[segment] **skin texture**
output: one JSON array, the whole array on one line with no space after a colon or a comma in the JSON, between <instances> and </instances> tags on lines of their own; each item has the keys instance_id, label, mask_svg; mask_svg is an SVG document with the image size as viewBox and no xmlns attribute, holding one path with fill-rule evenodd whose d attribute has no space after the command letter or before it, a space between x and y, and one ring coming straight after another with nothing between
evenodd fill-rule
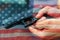
<instances>
[{"instance_id":1,"label":"skin texture","mask_svg":"<svg viewBox=\"0 0 60 40\"><path fill-rule=\"evenodd\" d=\"M59 8L60 10L60 0L57 0L57 8Z\"/></svg>"},{"instance_id":2,"label":"skin texture","mask_svg":"<svg viewBox=\"0 0 60 40\"><path fill-rule=\"evenodd\" d=\"M45 14L49 14L48 15L56 18L60 17L60 9L58 9L54 7L47 6L45 7L39 11L36 17L36 18L40 18L41 17Z\"/></svg>"},{"instance_id":3,"label":"skin texture","mask_svg":"<svg viewBox=\"0 0 60 40\"><path fill-rule=\"evenodd\" d=\"M29 27L29 29L32 33L36 35L38 39L45 40L60 40L60 0L57 0L57 6L56 7L58 8L47 6L40 10L36 16L34 17L39 18L40 18L37 22ZM45 14L45 13L50 16L55 17L52 19L45 19L47 18L42 16ZM55 18L55 19L54 20L54 18ZM48 26L47 27L47 25L48 25ZM49 26L50 25L52 26ZM55 25L55 26L54 27L54 25Z\"/></svg>"},{"instance_id":4,"label":"skin texture","mask_svg":"<svg viewBox=\"0 0 60 40\"><path fill-rule=\"evenodd\" d=\"M42 40L55 40L55 38L57 38L58 37L60 39L60 9L58 9L54 7L49 7L49 6L47 6L42 9L38 12L38 14L35 16L36 18L41 18L36 23L30 26L28 29L34 34L39 37L38 38L42 39ZM46 13L47 15L54 17L54 18L51 19L46 19L46 17L43 16ZM49 25L51 25L50 27ZM54 19L54 18L56 18ZM56 39L56 40L58 40ZM47 26L48 25L48 26ZM55 25L55 26L54 25ZM58 25L59 25L59 26Z\"/></svg>"}]
</instances>

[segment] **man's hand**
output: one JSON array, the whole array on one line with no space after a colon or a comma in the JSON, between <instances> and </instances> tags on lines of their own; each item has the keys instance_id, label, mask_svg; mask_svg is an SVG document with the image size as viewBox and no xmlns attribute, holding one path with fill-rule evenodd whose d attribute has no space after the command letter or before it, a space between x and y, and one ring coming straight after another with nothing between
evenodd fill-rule
<instances>
[{"instance_id":1,"label":"man's hand","mask_svg":"<svg viewBox=\"0 0 60 40\"><path fill-rule=\"evenodd\" d=\"M55 39L55 37L56 37L60 37L60 19L48 19L48 20L43 17L43 18L38 20L35 24L30 26L29 29L32 33L36 35L36 36L45 40L45 39L48 40ZM60 39L60 38L59 38L59 39Z\"/></svg>"},{"instance_id":2,"label":"man's hand","mask_svg":"<svg viewBox=\"0 0 60 40\"><path fill-rule=\"evenodd\" d=\"M52 13L50 14L47 13L48 12L50 11L48 10L52 8L50 7L46 6L48 7L46 7L39 11L36 17L36 18L40 18L37 22L29 27L29 30L34 34L40 38L44 39L45 40L52 40L50 39L54 40L53 39L55 40L55 37L57 37L59 40L60 38L60 26L54 26L52 24L58 25L59 24L60 25L60 19L56 19L52 20L48 19L47 21L46 17L43 17L44 13L45 13L49 14L47 15L53 15L53 17L56 17L57 14L54 13L54 16ZM49 24L51 24L51 26L46 26ZM56 18L59 18L60 16L58 17ZM49 20L49 21L48 22L48 20ZM55 20L55 21L54 22L54 20ZM59 20L59 21L58 22L58 20ZM57 23L56 24L56 22L57 22ZM45 24L46 24L46 25L45 26ZM58 38L58 37L59 37L59 38Z\"/></svg>"}]
</instances>

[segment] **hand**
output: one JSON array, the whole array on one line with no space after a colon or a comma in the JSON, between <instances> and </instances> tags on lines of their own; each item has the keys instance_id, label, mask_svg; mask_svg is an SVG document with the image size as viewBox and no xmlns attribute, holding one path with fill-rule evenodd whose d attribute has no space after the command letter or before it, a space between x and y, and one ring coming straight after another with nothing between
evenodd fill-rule
<instances>
[{"instance_id":1,"label":"hand","mask_svg":"<svg viewBox=\"0 0 60 40\"><path fill-rule=\"evenodd\" d=\"M55 39L55 37L60 39L60 19L53 19L53 20L52 19L48 19L48 20L47 19L45 19L45 17L43 17L37 21L35 24L30 26L29 29L32 33L35 34L37 37L39 37L40 39L44 39L44 40L53 40L54 39L57 40L57 39ZM46 24L48 24L46 25ZM49 25L49 24L51 24ZM48 20L49 20L49 21ZM51 25L51 26L50 26Z\"/></svg>"},{"instance_id":2,"label":"hand","mask_svg":"<svg viewBox=\"0 0 60 40\"><path fill-rule=\"evenodd\" d=\"M38 12L38 13L36 17L36 18L40 18L45 14L46 14L52 17L56 18L60 18L60 9L53 7L47 6L43 8Z\"/></svg>"},{"instance_id":3,"label":"hand","mask_svg":"<svg viewBox=\"0 0 60 40\"><path fill-rule=\"evenodd\" d=\"M32 33L35 34L37 37L41 39L41 38L45 40L50 40L51 39L51 40L57 40L57 38L60 39L60 26L58 27L58 26L54 26L52 25L52 26L47 26L43 24L47 24L48 25L48 22L49 24L55 24L55 25L58 25L58 24L60 25L60 21L57 20L60 20L60 19L53 19L53 20L49 19L47 20L46 17L42 17L44 13L46 13L48 9L49 11L50 7L46 7L42 9L41 11L39 11L37 15L36 18L41 18L37 22L29 27L29 29ZM55 39L56 36L56 39ZM54 21L54 20L56 20ZM57 21L55 22L55 21ZM58 22L56 23L56 22ZM44 10L45 10L45 11ZM51 14L52 15L52 14ZM55 16L55 15L54 15ZM49 20L49 21L48 21ZM41 26L42 25L42 26Z\"/></svg>"}]
</instances>

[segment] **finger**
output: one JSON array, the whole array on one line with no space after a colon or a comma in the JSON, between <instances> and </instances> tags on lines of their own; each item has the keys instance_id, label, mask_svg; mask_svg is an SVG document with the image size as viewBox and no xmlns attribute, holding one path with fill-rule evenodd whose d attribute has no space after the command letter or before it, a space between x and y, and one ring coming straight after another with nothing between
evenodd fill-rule
<instances>
[{"instance_id":1,"label":"finger","mask_svg":"<svg viewBox=\"0 0 60 40\"><path fill-rule=\"evenodd\" d=\"M37 22L37 24L35 26L36 28L41 29L42 28L51 29L55 30L53 29L60 29L60 19L49 19L45 20L40 22L41 23Z\"/></svg>"},{"instance_id":2,"label":"finger","mask_svg":"<svg viewBox=\"0 0 60 40\"><path fill-rule=\"evenodd\" d=\"M38 30L32 27L29 27L29 29L34 35L35 33L35 36L42 38L50 39L55 37L59 37L60 35L59 31L60 32L59 30L43 30L45 31Z\"/></svg>"},{"instance_id":3,"label":"finger","mask_svg":"<svg viewBox=\"0 0 60 40\"><path fill-rule=\"evenodd\" d=\"M42 17L35 23L38 23L39 21L39 23L47 18L43 16L44 17Z\"/></svg>"},{"instance_id":4,"label":"finger","mask_svg":"<svg viewBox=\"0 0 60 40\"><path fill-rule=\"evenodd\" d=\"M42 18L38 20L35 24L35 27L41 29L44 27L40 26L40 22L44 21L45 19L46 21L46 17L42 17Z\"/></svg>"},{"instance_id":5,"label":"finger","mask_svg":"<svg viewBox=\"0 0 60 40\"><path fill-rule=\"evenodd\" d=\"M38 36L39 35L41 31L38 30L34 28L33 24L32 26L29 27L29 29L32 33L37 35Z\"/></svg>"},{"instance_id":6,"label":"finger","mask_svg":"<svg viewBox=\"0 0 60 40\"><path fill-rule=\"evenodd\" d=\"M46 17L42 16L44 17L42 17L37 21L42 21L46 19Z\"/></svg>"},{"instance_id":7,"label":"finger","mask_svg":"<svg viewBox=\"0 0 60 40\"><path fill-rule=\"evenodd\" d=\"M47 12L50 7L48 6L40 10L36 16L36 18L40 18Z\"/></svg>"},{"instance_id":8,"label":"finger","mask_svg":"<svg viewBox=\"0 0 60 40\"><path fill-rule=\"evenodd\" d=\"M45 14L43 13L39 13L38 11L38 15L37 13L36 18L40 18Z\"/></svg>"},{"instance_id":9,"label":"finger","mask_svg":"<svg viewBox=\"0 0 60 40\"><path fill-rule=\"evenodd\" d=\"M41 31L36 29L32 27L29 27L29 30L34 34L36 35L34 36L37 36L41 38L48 38L46 39L54 37L59 37L60 35L57 31L56 33L56 30L53 30L49 31L51 30L47 30Z\"/></svg>"}]
</instances>

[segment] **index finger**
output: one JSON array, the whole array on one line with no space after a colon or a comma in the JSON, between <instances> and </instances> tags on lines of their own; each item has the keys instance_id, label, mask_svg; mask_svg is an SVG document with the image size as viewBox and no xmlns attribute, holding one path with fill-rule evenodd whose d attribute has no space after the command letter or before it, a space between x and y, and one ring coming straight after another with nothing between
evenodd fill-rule
<instances>
[{"instance_id":1,"label":"index finger","mask_svg":"<svg viewBox=\"0 0 60 40\"><path fill-rule=\"evenodd\" d=\"M50 7L48 6L40 10L36 16L36 18L40 18L47 12Z\"/></svg>"}]
</instances>

